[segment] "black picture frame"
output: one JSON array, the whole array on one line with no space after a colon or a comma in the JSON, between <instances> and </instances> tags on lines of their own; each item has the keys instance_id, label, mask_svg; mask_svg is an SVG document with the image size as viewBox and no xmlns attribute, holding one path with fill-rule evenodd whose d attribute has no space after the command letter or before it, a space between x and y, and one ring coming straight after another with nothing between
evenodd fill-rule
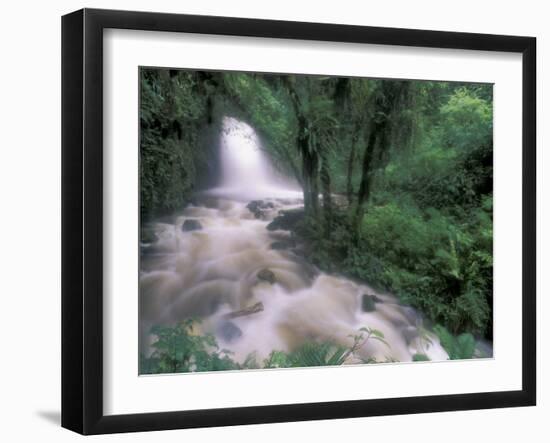
<instances>
[{"instance_id":1,"label":"black picture frame","mask_svg":"<svg viewBox=\"0 0 550 443\"><path fill-rule=\"evenodd\" d=\"M536 405L536 68L536 38L525 37L386 28L158 13L83 9L64 16L62 20L62 426L83 434L95 434L340 418L525 406ZM107 28L326 41L506 52L522 54L523 77L522 142L523 165L522 302L522 390L513 391L294 404L122 415L103 415L103 402L103 197L103 30Z\"/></svg>"}]
</instances>

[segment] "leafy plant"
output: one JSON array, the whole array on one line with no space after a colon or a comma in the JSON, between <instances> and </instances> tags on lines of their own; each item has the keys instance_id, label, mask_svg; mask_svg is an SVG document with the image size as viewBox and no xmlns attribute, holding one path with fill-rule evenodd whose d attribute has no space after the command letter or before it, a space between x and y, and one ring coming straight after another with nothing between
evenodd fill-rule
<instances>
[{"instance_id":1,"label":"leafy plant","mask_svg":"<svg viewBox=\"0 0 550 443\"><path fill-rule=\"evenodd\" d=\"M188 319L174 326L154 326L150 332L157 338L152 346L154 350L150 357L140 356L140 373L145 374L227 370L232 369L239 369L238 365L231 360L229 350L219 350L215 337L211 335L195 335L193 330L198 320Z\"/></svg>"},{"instance_id":2,"label":"leafy plant","mask_svg":"<svg viewBox=\"0 0 550 443\"><path fill-rule=\"evenodd\" d=\"M448 331L444 326L437 325L433 328L440 340L441 344L448 354L451 360L466 359L471 359L474 355L476 344L473 335L469 333L463 333L457 336L455 336Z\"/></svg>"},{"instance_id":3,"label":"leafy plant","mask_svg":"<svg viewBox=\"0 0 550 443\"><path fill-rule=\"evenodd\" d=\"M231 352L219 349L215 339L212 335L195 335L197 321L190 319L173 326L154 326L150 332L158 338L153 344L154 352L148 357L140 355L140 374L148 374L211 371L239 369L277 368L300 367L333 366L342 365L370 340L377 340L389 346L385 340L382 332L368 327L361 328L356 335L352 335L353 343L351 347L340 346L329 342L308 342L291 352L286 352L275 350L270 353L269 357L259 364L255 353L249 354L243 363L237 363L231 359ZM360 359L366 363L373 363L377 361Z\"/></svg>"},{"instance_id":4,"label":"leafy plant","mask_svg":"<svg viewBox=\"0 0 550 443\"><path fill-rule=\"evenodd\" d=\"M289 353L285 353L280 351L273 351L270 355L264 362L264 367L268 368L285 367L303 367L326 366L333 366L342 365L370 340L376 340L382 342L389 348L389 344L385 340L382 332L373 328L363 327L359 329L358 333L350 336L353 340L351 347L347 347L336 345L330 342L307 342L295 350ZM371 363L375 361L360 359L366 363Z\"/></svg>"}]
</instances>

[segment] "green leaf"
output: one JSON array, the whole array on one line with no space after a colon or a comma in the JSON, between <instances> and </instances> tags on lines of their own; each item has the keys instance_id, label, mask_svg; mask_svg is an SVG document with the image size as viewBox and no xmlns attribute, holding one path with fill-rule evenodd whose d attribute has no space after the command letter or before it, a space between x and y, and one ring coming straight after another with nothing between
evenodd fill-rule
<instances>
[{"instance_id":1,"label":"green leaf","mask_svg":"<svg viewBox=\"0 0 550 443\"><path fill-rule=\"evenodd\" d=\"M346 355L348 351L345 347L340 347L335 350L335 351L332 356L328 359L327 364L328 365L340 365L344 363Z\"/></svg>"},{"instance_id":2,"label":"green leaf","mask_svg":"<svg viewBox=\"0 0 550 443\"><path fill-rule=\"evenodd\" d=\"M370 329L370 333L375 337L380 338L384 338L384 336L383 332L376 329Z\"/></svg>"}]
</instances>

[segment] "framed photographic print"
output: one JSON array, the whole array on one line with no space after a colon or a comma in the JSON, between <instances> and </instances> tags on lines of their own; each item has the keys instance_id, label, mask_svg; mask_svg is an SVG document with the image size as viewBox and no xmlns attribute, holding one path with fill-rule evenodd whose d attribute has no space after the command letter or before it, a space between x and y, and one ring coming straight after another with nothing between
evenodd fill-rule
<instances>
[{"instance_id":1,"label":"framed photographic print","mask_svg":"<svg viewBox=\"0 0 550 443\"><path fill-rule=\"evenodd\" d=\"M536 396L535 38L232 18L84 9L62 17L62 159L63 163L62 426L84 434L92 434L535 405Z\"/></svg>"}]
</instances>

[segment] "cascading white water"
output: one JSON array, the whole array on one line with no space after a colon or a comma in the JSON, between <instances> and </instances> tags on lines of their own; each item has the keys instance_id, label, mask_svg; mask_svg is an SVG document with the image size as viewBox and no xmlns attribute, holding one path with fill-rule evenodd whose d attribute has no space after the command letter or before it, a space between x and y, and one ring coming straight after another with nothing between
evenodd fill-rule
<instances>
[{"instance_id":1,"label":"cascading white water","mask_svg":"<svg viewBox=\"0 0 550 443\"><path fill-rule=\"evenodd\" d=\"M252 188L256 186L264 188L271 186L272 170L261 150L260 142L253 128L246 124L226 116L223 120L223 126L221 140L221 151L222 181L223 187L234 188L242 191Z\"/></svg>"},{"instance_id":2,"label":"cascading white water","mask_svg":"<svg viewBox=\"0 0 550 443\"><path fill-rule=\"evenodd\" d=\"M257 198L293 198L301 196L301 192L296 183L289 179L281 176L273 167L262 148L260 140L253 128L247 124L230 117L224 117L222 121L222 128L220 144L220 155L222 172L219 187L211 191L211 193L246 200L251 200Z\"/></svg>"},{"instance_id":3,"label":"cascading white water","mask_svg":"<svg viewBox=\"0 0 550 443\"><path fill-rule=\"evenodd\" d=\"M431 360L444 360L448 357L435 336L421 326L421 316L411 308L401 305L393 295L378 292L364 283L322 273L314 267L291 246L290 233L282 230L268 231L266 227L282 209L302 207L301 191L275 173L261 149L258 138L250 126L231 118L224 118L221 144L222 179L219 187L197 196L197 204L188 206L170 222L163 221L151 224L158 241L144 246L140 268L140 351L146 354L150 353L150 326L157 324L171 324L193 317L202 317L201 332L214 334L220 346L233 352L233 358L241 362L254 352L259 363L274 350L290 351L308 341L317 340L351 346L351 335L366 326L382 331L389 346L371 339L358 353L364 359L411 361L415 354L427 354ZM376 308L370 312L363 312L362 300L365 293L376 298ZM261 199L261 211L246 206L252 199Z\"/></svg>"}]
</instances>

